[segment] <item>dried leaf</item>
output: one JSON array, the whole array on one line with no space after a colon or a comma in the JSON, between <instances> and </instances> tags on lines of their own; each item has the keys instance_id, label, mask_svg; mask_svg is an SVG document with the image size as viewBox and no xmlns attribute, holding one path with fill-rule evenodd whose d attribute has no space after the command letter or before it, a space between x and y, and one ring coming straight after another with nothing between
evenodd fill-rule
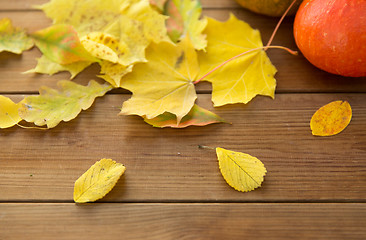
<instances>
[{"instance_id":1,"label":"dried leaf","mask_svg":"<svg viewBox=\"0 0 366 240\"><path fill-rule=\"evenodd\" d=\"M13 27L10 19L6 18L0 20L0 52L5 51L11 52L14 53L19 54L26 50L30 49L33 45L33 41L32 40L23 29Z\"/></svg>"},{"instance_id":2,"label":"dried leaf","mask_svg":"<svg viewBox=\"0 0 366 240\"><path fill-rule=\"evenodd\" d=\"M215 106L221 106L226 104L241 103L247 103L258 94L269 96L273 98L276 85L276 81L274 77L276 70L263 50L258 50L249 54L245 55L230 62L208 76L205 80L211 82L213 87L212 100ZM259 31L253 29L246 23L237 19L235 16L231 15L229 20L223 23L209 18L207 27L204 32L207 36L208 44L205 52L199 52L200 76L203 76L211 70L225 61L243 52L263 46L261 40Z\"/></svg>"},{"instance_id":3,"label":"dried leaf","mask_svg":"<svg viewBox=\"0 0 366 240\"><path fill-rule=\"evenodd\" d=\"M67 80L57 82L60 89L60 91L46 87L41 87L39 91L41 95L37 96L30 96L25 98L19 110L21 118L29 122L33 122L38 126L42 126L47 124L47 128L52 128L58 125L62 121L69 121L75 118L81 111L89 108L97 97L103 96L108 91L113 88L108 84L101 85L94 81L93 80L89 82L88 86L83 86Z\"/></svg>"},{"instance_id":4,"label":"dried leaf","mask_svg":"<svg viewBox=\"0 0 366 240\"><path fill-rule=\"evenodd\" d=\"M44 55L37 59L37 65L36 67L25 72L23 73L39 73L52 75L59 72L64 71L69 71L71 75L70 79L72 79L78 74L84 70L87 67L93 63L89 62L76 62L71 64L65 65L63 65L53 62Z\"/></svg>"},{"instance_id":5,"label":"dried leaf","mask_svg":"<svg viewBox=\"0 0 366 240\"><path fill-rule=\"evenodd\" d=\"M7 97L0 95L0 128L7 128L11 127L15 125L21 121L21 119L18 112L19 104L14 103L12 100Z\"/></svg>"},{"instance_id":6,"label":"dried leaf","mask_svg":"<svg viewBox=\"0 0 366 240\"><path fill-rule=\"evenodd\" d=\"M167 112L152 119L144 118L145 122L153 126L162 128L166 127L179 128L184 128L190 126L203 126L215 123L225 123L226 121L217 115L195 104L187 115L183 117L179 124L177 123L177 119L175 115Z\"/></svg>"},{"instance_id":7,"label":"dried leaf","mask_svg":"<svg viewBox=\"0 0 366 240\"><path fill-rule=\"evenodd\" d=\"M132 98L125 102L122 107L121 114L129 115L133 114L146 117L149 120L167 112L177 115L178 124L184 116L187 115L193 106L196 98L197 98L193 82L195 79L199 70L196 53L188 38L180 42L177 46L168 43L152 44L147 50L148 63L139 63L134 66L134 71L126 75L123 79L121 86L126 89L130 90L133 94Z\"/></svg>"},{"instance_id":8,"label":"dried leaf","mask_svg":"<svg viewBox=\"0 0 366 240\"><path fill-rule=\"evenodd\" d=\"M264 181L264 177L267 171L262 162L258 159L250 155L244 153L232 151L221 148L216 148L216 151L219 163L220 170L226 182L233 188L238 191L246 192L251 191L261 186L262 182Z\"/></svg>"},{"instance_id":9,"label":"dried leaf","mask_svg":"<svg viewBox=\"0 0 366 240\"><path fill-rule=\"evenodd\" d=\"M82 44L81 44L76 32L72 26L63 24L58 25L54 25L45 29L36 32L31 35L35 41L36 45L47 58L56 63L63 65L65 65L77 62L94 62L98 60L90 54L90 53L86 51Z\"/></svg>"},{"instance_id":10,"label":"dried leaf","mask_svg":"<svg viewBox=\"0 0 366 240\"><path fill-rule=\"evenodd\" d=\"M125 171L125 166L110 159L102 159L98 161L93 165L81 176L75 181L74 192L74 202L80 203L93 202L104 197L108 193L109 193L116 184L119 179Z\"/></svg>"},{"instance_id":11,"label":"dried leaf","mask_svg":"<svg viewBox=\"0 0 366 240\"><path fill-rule=\"evenodd\" d=\"M206 36L202 33L205 28L207 24L207 18L201 19L200 20L202 9L200 2L196 0L168 0L165 9L164 13L170 17L167 20L167 25L168 33L171 39L175 42L183 39L187 36L189 36L193 45L195 49L199 50L203 50L207 45Z\"/></svg>"},{"instance_id":12,"label":"dried leaf","mask_svg":"<svg viewBox=\"0 0 366 240\"><path fill-rule=\"evenodd\" d=\"M329 103L317 110L312 117L310 123L311 130L313 135L320 136L330 136L338 134L346 128L350 122L352 117L352 110L350 104L346 101L336 101Z\"/></svg>"}]
</instances>

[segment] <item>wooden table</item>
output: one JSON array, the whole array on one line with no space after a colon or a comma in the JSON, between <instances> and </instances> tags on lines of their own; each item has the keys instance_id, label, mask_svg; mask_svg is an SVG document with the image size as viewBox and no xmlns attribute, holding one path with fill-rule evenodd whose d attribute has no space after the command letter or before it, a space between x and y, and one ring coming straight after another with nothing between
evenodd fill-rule
<instances>
[{"instance_id":1,"label":"wooden table","mask_svg":"<svg viewBox=\"0 0 366 240\"><path fill-rule=\"evenodd\" d=\"M159 129L151 127L135 116L116 116L123 101L131 96L125 91L115 91L102 98L97 99L93 107L68 123L63 122L54 129L47 131L14 127L0 130L0 239L185 239L366 239L366 78L347 78L328 74L315 68L301 56L293 56L281 50L269 50L268 54L278 70L276 77L278 83L275 100L265 97L257 97L247 105L232 105L213 109L210 99L211 86L205 82L198 85L199 104L217 113L232 124L217 124L204 127L191 127L184 129ZM0 93L16 100L22 99L24 95L36 94L41 85L55 87L58 80L68 78L68 74L63 73L51 76L21 73L34 67L40 54L36 48L20 56L8 53L0 53ZM215 152L197 148L198 144L244 152L259 157L267 168L268 173L261 188L248 193L237 192L228 186L220 174ZM72 201L74 181L95 162L104 157L113 159L124 164L128 168L114 189L103 199L96 203L77 205ZM348 100L353 109L353 120L342 134L331 137L313 137L309 128L309 122L312 115L319 107L334 100ZM278 19L258 15L242 9L232 0L203 0L204 14L225 21L231 12L261 31L263 42L267 41ZM30 32L49 26L51 22L42 12L32 9L32 5L47 2L43 0L20 0L10 1L0 0L0 18L9 17L16 26L25 27ZM292 34L292 17L284 21L273 43L296 49ZM98 66L93 66L77 77L75 81L84 84L95 77L99 70Z\"/></svg>"}]
</instances>

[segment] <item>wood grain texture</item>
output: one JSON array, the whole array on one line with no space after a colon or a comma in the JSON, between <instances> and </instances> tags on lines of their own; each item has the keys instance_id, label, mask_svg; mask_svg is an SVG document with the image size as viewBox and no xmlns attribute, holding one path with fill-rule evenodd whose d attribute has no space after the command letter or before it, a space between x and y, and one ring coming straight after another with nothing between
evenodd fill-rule
<instances>
[{"instance_id":1,"label":"wood grain texture","mask_svg":"<svg viewBox=\"0 0 366 240\"><path fill-rule=\"evenodd\" d=\"M116 116L122 103L129 96L117 94L99 98L91 109L82 113L78 118L48 131L23 129L16 127L0 131L0 146L2 146L0 158L0 193L0 201L72 201L73 182L94 163L102 158L111 158L124 164L128 169L113 191L101 201L122 202L233 201L237 202L258 201L349 201L364 202L366 189L366 105L366 94L278 94L275 100L265 97L258 97L247 105L233 105L215 109L214 111L232 124L218 124L205 127L192 127L184 129L158 129L145 124L138 116ZM265 164L268 172L262 187L256 191L245 193L236 192L226 184L219 171L215 151L198 149L198 145L224 148L247 153L257 157ZM351 124L339 135L324 138L311 136L309 124L312 114L321 106L332 100L348 100L353 109L353 118ZM213 111L209 95L201 94L197 103Z\"/></svg>"},{"instance_id":2,"label":"wood grain texture","mask_svg":"<svg viewBox=\"0 0 366 240\"><path fill-rule=\"evenodd\" d=\"M366 204L89 204L85 205L63 204L0 204L0 239L8 240L23 239L69 239L121 239L138 240L142 239L157 240L165 240L178 239L191 240L254 239L349 239L366 239Z\"/></svg>"},{"instance_id":3,"label":"wood grain texture","mask_svg":"<svg viewBox=\"0 0 366 240\"><path fill-rule=\"evenodd\" d=\"M41 4L49 2L48 0L17 0L15 1L6 1L6 4L1 4L0 2L0 11L15 10L32 10L34 5L41 5ZM237 8L240 6L233 0L200 0L201 3L204 8Z\"/></svg>"}]
</instances>

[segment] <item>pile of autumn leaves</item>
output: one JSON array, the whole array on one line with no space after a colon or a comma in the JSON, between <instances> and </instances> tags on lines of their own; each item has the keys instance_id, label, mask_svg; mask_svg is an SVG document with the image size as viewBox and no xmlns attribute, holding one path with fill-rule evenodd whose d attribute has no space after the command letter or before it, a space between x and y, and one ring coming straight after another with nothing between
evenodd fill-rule
<instances>
[{"instance_id":1,"label":"pile of autumn leaves","mask_svg":"<svg viewBox=\"0 0 366 240\"><path fill-rule=\"evenodd\" d=\"M233 103L246 103L259 94L273 97L276 83L274 76L276 70L263 50L259 49L228 63L203 79L206 74L225 61L243 52L253 49L261 48L262 44L259 32L233 16L226 22L220 22L210 18L201 17L201 5L195 0L131 0L53 0L39 7L53 22L53 26L38 31L28 36L21 30L13 28L8 20L3 20L0 25L6 25L9 29L0 35L0 43L25 42L18 52L30 48L33 40L43 54L36 67L28 72L51 74L67 70L73 78L91 64L96 63L100 65L100 77L108 83L100 84L92 80L87 86L81 86L69 80L60 81L57 90L41 86L40 95L27 97L18 104L12 103L10 99L0 101L8 103L8 124L2 124L2 128L15 125L22 119L40 126L55 127L62 121L68 121L76 117L81 111L90 107L96 97L102 96L112 88L123 88L132 92L133 96L122 104L121 115L139 115L148 123L157 127L184 127L192 125L204 125L223 121L219 116L194 104L197 97L194 85L202 80L212 82L212 100L215 107ZM0 50L14 51L14 46L7 47Z\"/></svg>"}]
</instances>

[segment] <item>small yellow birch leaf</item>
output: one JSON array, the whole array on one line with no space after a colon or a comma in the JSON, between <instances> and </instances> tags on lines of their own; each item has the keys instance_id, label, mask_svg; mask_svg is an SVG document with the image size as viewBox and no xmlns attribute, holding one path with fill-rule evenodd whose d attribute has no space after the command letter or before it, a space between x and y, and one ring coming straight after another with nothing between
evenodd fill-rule
<instances>
[{"instance_id":1,"label":"small yellow birch leaf","mask_svg":"<svg viewBox=\"0 0 366 240\"><path fill-rule=\"evenodd\" d=\"M30 49L33 45L33 41L27 34L23 29L13 27L10 19L6 18L0 20L0 52L5 51L11 52L14 53L19 54L26 50Z\"/></svg>"},{"instance_id":2,"label":"small yellow birch leaf","mask_svg":"<svg viewBox=\"0 0 366 240\"><path fill-rule=\"evenodd\" d=\"M86 87L67 80L58 81L59 91L45 86L41 87L39 91L41 95L35 96L29 96L24 99L19 109L19 114L21 118L29 122L34 122L35 125L40 126L47 125L48 128L52 128L58 125L62 121L69 121L75 118L81 111L89 108L93 103L96 97L102 96L113 88L108 84L101 85L92 79Z\"/></svg>"},{"instance_id":3,"label":"small yellow birch leaf","mask_svg":"<svg viewBox=\"0 0 366 240\"><path fill-rule=\"evenodd\" d=\"M352 117L352 110L350 104L346 101L334 101L322 107L315 112L311 119L310 124L311 129L313 135L320 136L330 136L338 134L346 128L350 122Z\"/></svg>"},{"instance_id":4,"label":"small yellow birch leaf","mask_svg":"<svg viewBox=\"0 0 366 240\"><path fill-rule=\"evenodd\" d=\"M247 103L257 95L264 95L274 98L276 83L274 76L276 72L276 68L271 63L264 50L257 50L253 52L242 56L241 57L229 62L225 65L206 77L205 80L211 82L213 87L212 96L212 100L215 106L221 106L226 104L243 103ZM206 52L201 51L199 54L200 72L200 78L225 61L233 57L249 50L263 47L259 31L253 29L246 23L237 19L234 15L231 15L229 20L223 23L210 18L208 18L208 23L204 32L207 36L208 44L206 48Z\"/></svg>"},{"instance_id":5,"label":"small yellow birch leaf","mask_svg":"<svg viewBox=\"0 0 366 240\"><path fill-rule=\"evenodd\" d=\"M98 161L93 165L81 176L75 181L73 198L75 202L80 203L93 202L104 197L108 193L109 193L116 184L119 179L125 171L125 166L110 159L102 159Z\"/></svg>"},{"instance_id":6,"label":"small yellow birch leaf","mask_svg":"<svg viewBox=\"0 0 366 240\"><path fill-rule=\"evenodd\" d=\"M154 118L161 114L168 112L176 115L178 124L183 117L191 110L197 97L193 83L196 78L199 69L196 52L193 47L188 37L176 45L163 42L159 44L151 44L147 51L148 63L139 63L134 66L134 71L126 75L123 79L121 87L130 90L133 94L132 98L124 102L121 113L128 115L133 114L146 117L148 119Z\"/></svg>"},{"instance_id":7,"label":"small yellow birch leaf","mask_svg":"<svg viewBox=\"0 0 366 240\"><path fill-rule=\"evenodd\" d=\"M4 96L0 95L0 128L8 128L13 126L20 122L22 120L20 117L18 112L19 104L14 103L12 100Z\"/></svg>"},{"instance_id":8,"label":"small yellow birch leaf","mask_svg":"<svg viewBox=\"0 0 366 240\"><path fill-rule=\"evenodd\" d=\"M44 55L37 59L37 65L36 67L25 72L23 73L40 73L45 74L52 75L56 73L64 71L68 71L71 75L70 79L72 79L86 68L92 64L91 62L76 62L71 64L65 65L63 65L53 62Z\"/></svg>"},{"instance_id":9,"label":"small yellow birch leaf","mask_svg":"<svg viewBox=\"0 0 366 240\"><path fill-rule=\"evenodd\" d=\"M251 191L261 186L262 182L264 181L264 177L267 171L262 162L258 159L250 155L244 153L231 151L221 148L216 148L216 153L218 158L220 170L226 182L233 188L238 191L246 192Z\"/></svg>"}]
</instances>

